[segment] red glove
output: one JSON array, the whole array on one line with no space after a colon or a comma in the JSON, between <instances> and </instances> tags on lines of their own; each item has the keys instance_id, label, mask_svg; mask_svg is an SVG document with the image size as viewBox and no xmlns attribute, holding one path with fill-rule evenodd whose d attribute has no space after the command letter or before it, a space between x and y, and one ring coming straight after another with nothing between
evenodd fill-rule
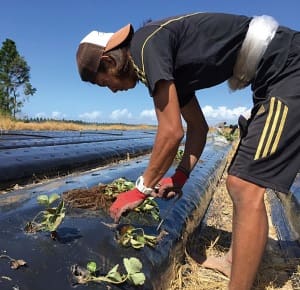
<instances>
[{"instance_id":1,"label":"red glove","mask_svg":"<svg viewBox=\"0 0 300 290\"><path fill-rule=\"evenodd\" d=\"M142 193L136 188L133 189L119 194L116 199L111 206L109 212L110 210L110 215L115 221L117 223L123 213L130 209L133 209L142 203L148 196Z\"/></svg>"},{"instance_id":2,"label":"red glove","mask_svg":"<svg viewBox=\"0 0 300 290\"><path fill-rule=\"evenodd\" d=\"M160 197L171 198L178 194L181 196L182 192L181 190L188 178L188 175L179 168L177 168L175 174L170 177L166 177L161 179L158 185L158 196Z\"/></svg>"}]
</instances>

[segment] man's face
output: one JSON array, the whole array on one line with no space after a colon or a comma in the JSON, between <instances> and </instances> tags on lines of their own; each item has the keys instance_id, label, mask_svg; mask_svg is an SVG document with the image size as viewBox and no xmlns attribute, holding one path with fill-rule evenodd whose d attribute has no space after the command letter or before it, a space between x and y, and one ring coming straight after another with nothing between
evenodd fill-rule
<instances>
[{"instance_id":1,"label":"man's face","mask_svg":"<svg viewBox=\"0 0 300 290\"><path fill-rule=\"evenodd\" d=\"M134 80L128 77L129 78L123 78L121 79L115 76L108 72L109 73L102 73L102 72L97 74L95 84L96 84L102 87L108 87L112 92L125 91L129 89L134 88L136 84L136 80Z\"/></svg>"}]
</instances>

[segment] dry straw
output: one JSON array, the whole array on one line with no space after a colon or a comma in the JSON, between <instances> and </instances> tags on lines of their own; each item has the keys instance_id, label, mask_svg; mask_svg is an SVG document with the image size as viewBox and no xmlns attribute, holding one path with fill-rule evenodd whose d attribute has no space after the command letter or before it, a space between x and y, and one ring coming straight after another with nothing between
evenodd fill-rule
<instances>
[{"instance_id":1,"label":"dry straw","mask_svg":"<svg viewBox=\"0 0 300 290\"><path fill-rule=\"evenodd\" d=\"M231 231L232 205L225 185L226 171L217 186L205 220L205 225L195 231L195 233L191 236L187 246L188 251L185 254L185 261L176 267L176 278L171 282L168 290L227 290L229 279L220 272L202 267L190 254L192 252L199 256L203 255L208 256L223 256L227 251L230 245ZM270 225L268 244L252 290L300 290L300 259L285 257L280 248L278 243L276 231L272 223L270 216L270 206L267 198L265 199L269 218L269 227ZM234 150L233 150L227 159L231 160Z\"/></svg>"}]
</instances>

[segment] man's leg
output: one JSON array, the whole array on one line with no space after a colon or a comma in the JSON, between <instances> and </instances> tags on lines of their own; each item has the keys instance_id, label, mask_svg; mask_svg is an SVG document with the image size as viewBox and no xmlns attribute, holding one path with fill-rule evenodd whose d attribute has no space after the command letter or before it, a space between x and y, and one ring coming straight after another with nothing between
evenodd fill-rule
<instances>
[{"instance_id":1,"label":"man's leg","mask_svg":"<svg viewBox=\"0 0 300 290\"><path fill-rule=\"evenodd\" d=\"M202 257L198 261L203 267L211 269L216 270L224 274L225 276L230 277L231 273L232 261L232 244L228 252L223 256L221 257L207 256L204 261Z\"/></svg>"},{"instance_id":2,"label":"man's leg","mask_svg":"<svg viewBox=\"0 0 300 290\"><path fill-rule=\"evenodd\" d=\"M227 181L227 187L233 202L233 221L232 240L230 248L226 255L222 257L217 257L209 256L202 264L203 267L218 270L230 278L230 289L250 289L256 274L266 244L268 232L268 226L267 215L264 203L264 195L265 189L234 176L229 175Z\"/></svg>"},{"instance_id":3,"label":"man's leg","mask_svg":"<svg viewBox=\"0 0 300 290\"><path fill-rule=\"evenodd\" d=\"M231 246L232 254L232 263L229 287L230 290L250 290L254 280L266 245L268 233L268 222L264 199L265 188L259 186L231 175L229 175L227 179L227 187L233 202L232 242ZM227 258L230 259L229 255Z\"/></svg>"}]
</instances>

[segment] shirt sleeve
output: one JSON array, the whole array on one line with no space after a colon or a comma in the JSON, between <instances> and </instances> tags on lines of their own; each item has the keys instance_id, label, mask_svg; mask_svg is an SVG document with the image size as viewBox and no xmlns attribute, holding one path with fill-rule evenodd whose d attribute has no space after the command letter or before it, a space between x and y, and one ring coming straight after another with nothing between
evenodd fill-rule
<instances>
[{"instance_id":1,"label":"shirt sleeve","mask_svg":"<svg viewBox=\"0 0 300 290\"><path fill-rule=\"evenodd\" d=\"M142 52L142 64L146 79L147 79L148 87L150 94L153 98L157 82L161 80L174 80L174 59L176 54L176 50L174 38L172 34L169 30L164 28L159 28L161 29L157 32L145 42Z\"/></svg>"}]
</instances>

